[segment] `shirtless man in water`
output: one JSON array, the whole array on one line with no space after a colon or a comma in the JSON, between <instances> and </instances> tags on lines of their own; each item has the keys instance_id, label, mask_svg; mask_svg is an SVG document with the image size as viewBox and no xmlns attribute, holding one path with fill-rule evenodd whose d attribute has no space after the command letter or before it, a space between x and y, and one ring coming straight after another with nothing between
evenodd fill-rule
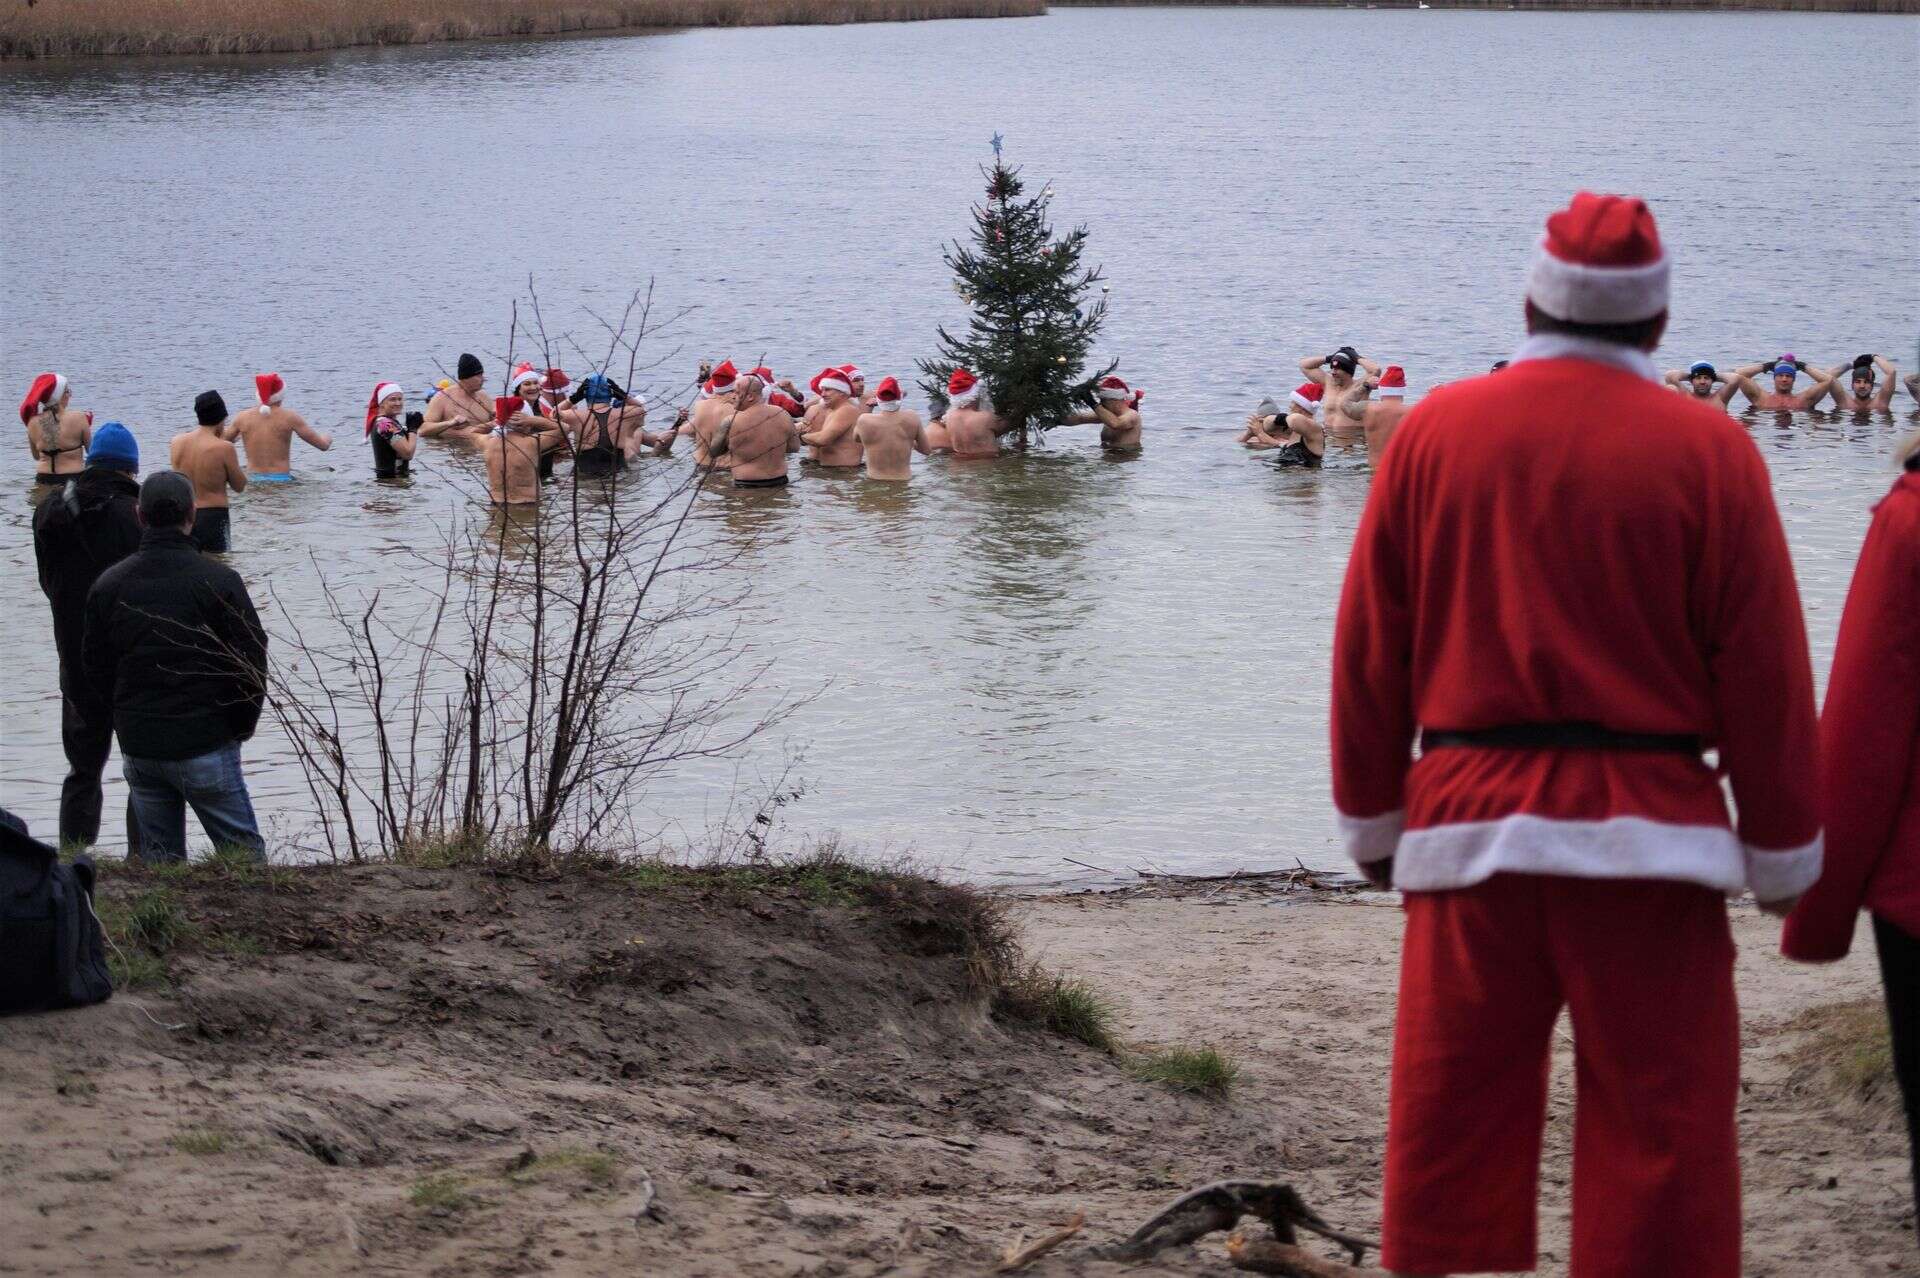
<instances>
[{"instance_id":1,"label":"shirtless man in water","mask_svg":"<svg viewBox=\"0 0 1920 1278\"><path fill-rule=\"evenodd\" d=\"M1142 419L1137 407L1145 392L1133 392L1121 378L1110 375L1101 379L1095 390L1097 403L1091 412L1074 414L1066 424L1101 424L1101 441L1104 448L1114 452L1141 452Z\"/></svg>"},{"instance_id":2,"label":"shirtless man in water","mask_svg":"<svg viewBox=\"0 0 1920 1278\"><path fill-rule=\"evenodd\" d=\"M1323 417L1329 429L1359 430L1373 383L1381 371L1379 365L1363 357L1351 346L1344 346L1329 355L1300 360L1300 368L1308 379L1324 387Z\"/></svg>"},{"instance_id":3,"label":"shirtless man in water","mask_svg":"<svg viewBox=\"0 0 1920 1278\"><path fill-rule=\"evenodd\" d=\"M291 480L290 447L292 437L297 436L320 452L329 450L333 441L330 435L313 429L301 415L283 406L284 380L276 373L264 373L255 376L259 406L257 411L244 413L231 419L223 432L224 438L242 443L249 474L259 482L287 482Z\"/></svg>"},{"instance_id":4,"label":"shirtless man in water","mask_svg":"<svg viewBox=\"0 0 1920 1278\"><path fill-rule=\"evenodd\" d=\"M715 440L724 422L734 414L739 386L739 373L729 359L712 369L702 389L702 397L693 405L682 431L691 435L694 441L694 460L696 467L719 470L731 467L731 458L715 448Z\"/></svg>"},{"instance_id":5,"label":"shirtless man in water","mask_svg":"<svg viewBox=\"0 0 1920 1278\"><path fill-rule=\"evenodd\" d=\"M491 503L497 506L533 505L539 502L541 457L558 445L551 437L561 434L559 423L527 411L526 400L516 395L496 400L494 423L481 441L481 453L487 476Z\"/></svg>"},{"instance_id":6,"label":"shirtless man in water","mask_svg":"<svg viewBox=\"0 0 1920 1278\"><path fill-rule=\"evenodd\" d=\"M943 399L931 405L932 414L925 424L924 430L928 445L929 454L952 452L952 437L945 418L948 407Z\"/></svg>"},{"instance_id":7,"label":"shirtless man in water","mask_svg":"<svg viewBox=\"0 0 1920 1278\"><path fill-rule=\"evenodd\" d=\"M1755 408L1773 411L1796 411L1812 409L1833 387L1833 374L1822 374L1790 356L1784 356L1771 367L1773 390L1752 401ZM1735 378L1752 378L1769 367L1764 360L1735 370ZM1797 375L1803 370L1815 379L1807 391L1796 392L1794 388Z\"/></svg>"},{"instance_id":8,"label":"shirtless man in water","mask_svg":"<svg viewBox=\"0 0 1920 1278\"><path fill-rule=\"evenodd\" d=\"M423 437L461 437L479 439L494 426L493 406L484 393L484 367L474 355L464 353L459 356L456 369L458 380L433 396L427 406L419 435Z\"/></svg>"},{"instance_id":9,"label":"shirtless man in water","mask_svg":"<svg viewBox=\"0 0 1920 1278\"><path fill-rule=\"evenodd\" d=\"M947 392L949 407L944 418L951 442L952 456L958 460L975 460L992 459L999 455L998 437L1008 429L991 407L986 394L987 389L969 369L957 368L950 375Z\"/></svg>"},{"instance_id":10,"label":"shirtless man in water","mask_svg":"<svg viewBox=\"0 0 1920 1278\"><path fill-rule=\"evenodd\" d=\"M1763 393L1750 377L1742 377L1737 372L1733 378L1722 378L1710 362L1697 360L1684 373L1678 369L1667 371L1664 379L1666 384L1702 402L1716 402L1724 409L1730 407L1731 398L1738 392L1745 392L1750 403L1756 403L1763 397Z\"/></svg>"},{"instance_id":11,"label":"shirtless man in water","mask_svg":"<svg viewBox=\"0 0 1920 1278\"><path fill-rule=\"evenodd\" d=\"M834 468L851 468L860 466L862 461L862 445L853 430L862 413L862 405L855 395L856 384L841 368L831 368L822 371L812 382L812 387L819 396L824 407L817 426L801 436L801 441L810 447L812 460L820 466Z\"/></svg>"},{"instance_id":12,"label":"shirtless man in water","mask_svg":"<svg viewBox=\"0 0 1920 1278\"><path fill-rule=\"evenodd\" d=\"M1836 366L1829 375L1833 380L1832 393L1836 407L1843 412L1890 411L1893 396L1899 379L1896 366L1884 357L1862 354L1850 363ZM1876 369L1887 379L1876 388Z\"/></svg>"},{"instance_id":13,"label":"shirtless man in water","mask_svg":"<svg viewBox=\"0 0 1920 1278\"><path fill-rule=\"evenodd\" d=\"M857 419L853 432L864 451L866 478L879 480L906 481L911 478L911 454L917 452L924 456L930 451L925 429L916 413L904 407L900 385L894 377L886 377L878 386L874 408Z\"/></svg>"},{"instance_id":14,"label":"shirtless man in water","mask_svg":"<svg viewBox=\"0 0 1920 1278\"><path fill-rule=\"evenodd\" d=\"M789 482L787 456L799 450L800 442L794 418L785 410L764 401L764 386L757 376L749 374L737 379L737 387L732 396L733 410L713 434L711 445L716 452L724 451L729 459L734 488L764 488L785 487Z\"/></svg>"},{"instance_id":15,"label":"shirtless man in water","mask_svg":"<svg viewBox=\"0 0 1920 1278\"><path fill-rule=\"evenodd\" d=\"M1241 441L1253 450L1274 451L1277 465L1316 468L1321 465L1325 449L1325 433L1313 412L1322 401L1325 387L1309 381L1292 392L1284 416L1279 406L1264 401L1249 420Z\"/></svg>"},{"instance_id":16,"label":"shirtless man in water","mask_svg":"<svg viewBox=\"0 0 1920 1278\"><path fill-rule=\"evenodd\" d=\"M1376 461L1407 411L1405 373L1399 365L1387 365L1380 375L1374 393L1376 397L1367 407L1362 422L1365 443L1370 457Z\"/></svg>"},{"instance_id":17,"label":"shirtless man in water","mask_svg":"<svg viewBox=\"0 0 1920 1278\"><path fill-rule=\"evenodd\" d=\"M188 476L195 488L195 513L191 537L202 552L225 553L230 547L229 491L244 492L248 481L235 447L225 433L228 414L220 393L210 390L195 397L194 406L198 427L172 437L169 452L169 467Z\"/></svg>"}]
</instances>

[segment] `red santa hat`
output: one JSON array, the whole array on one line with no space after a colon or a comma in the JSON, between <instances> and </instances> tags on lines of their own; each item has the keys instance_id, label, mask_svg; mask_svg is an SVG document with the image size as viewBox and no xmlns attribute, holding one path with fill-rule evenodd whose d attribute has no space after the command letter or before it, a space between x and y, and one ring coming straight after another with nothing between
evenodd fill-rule
<instances>
[{"instance_id":1,"label":"red santa hat","mask_svg":"<svg viewBox=\"0 0 1920 1278\"><path fill-rule=\"evenodd\" d=\"M1565 322L1596 324L1624 324L1650 319L1668 309L1671 265L1663 250L1655 220L1644 202L1636 198L1582 192L1576 195L1568 207L1552 214L1530 271L1527 299L1543 313Z\"/></svg>"},{"instance_id":2,"label":"red santa hat","mask_svg":"<svg viewBox=\"0 0 1920 1278\"><path fill-rule=\"evenodd\" d=\"M374 423L380 414L379 405L390 395L403 393L403 388L397 383L383 380L376 385L369 399L365 417L364 434L370 434Z\"/></svg>"},{"instance_id":3,"label":"red santa hat","mask_svg":"<svg viewBox=\"0 0 1920 1278\"><path fill-rule=\"evenodd\" d=\"M571 380L561 368L548 368L542 381L544 389L556 393L563 392L571 384Z\"/></svg>"},{"instance_id":4,"label":"red santa hat","mask_svg":"<svg viewBox=\"0 0 1920 1278\"><path fill-rule=\"evenodd\" d=\"M256 389L260 412L266 413L272 405L277 405L281 401L286 384L278 373L262 373L255 376Z\"/></svg>"},{"instance_id":5,"label":"red santa hat","mask_svg":"<svg viewBox=\"0 0 1920 1278\"><path fill-rule=\"evenodd\" d=\"M815 393L823 395L827 391L832 390L849 395L853 392L851 380L841 368L827 368L818 373L810 384Z\"/></svg>"},{"instance_id":6,"label":"red santa hat","mask_svg":"<svg viewBox=\"0 0 1920 1278\"><path fill-rule=\"evenodd\" d=\"M770 390L774 387L776 380L775 376L770 367L762 365L752 369L750 375L759 380L764 387Z\"/></svg>"},{"instance_id":7,"label":"red santa hat","mask_svg":"<svg viewBox=\"0 0 1920 1278\"><path fill-rule=\"evenodd\" d=\"M875 408L880 412L898 412L902 407L902 390L896 378L888 376L879 383L876 392L877 403Z\"/></svg>"},{"instance_id":8,"label":"red santa hat","mask_svg":"<svg viewBox=\"0 0 1920 1278\"><path fill-rule=\"evenodd\" d=\"M775 389L769 392L767 399L768 403L786 412L792 417L797 418L802 416L804 412L804 406L797 400L783 391Z\"/></svg>"},{"instance_id":9,"label":"red santa hat","mask_svg":"<svg viewBox=\"0 0 1920 1278\"><path fill-rule=\"evenodd\" d=\"M731 393L735 388L735 384L739 377L739 372L731 360L726 360L713 369L705 388L709 395L721 395Z\"/></svg>"},{"instance_id":10,"label":"red santa hat","mask_svg":"<svg viewBox=\"0 0 1920 1278\"><path fill-rule=\"evenodd\" d=\"M965 408L976 402L984 391L975 374L964 368L956 368L951 373L947 388L948 399L951 406Z\"/></svg>"},{"instance_id":11,"label":"red santa hat","mask_svg":"<svg viewBox=\"0 0 1920 1278\"><path fill-rule=\"evenodd\" d=\"M864 372L856 365L850 363L846 365L839 366L838 370L850 384L864 381Z\"/></svg>"},{"instance_id":12,"label":"red santa hat","mask_svg":"<svg viewBox=\"0 0 1920 1278\"><path fill-rule=\"evenodd\" d=\"M1096 397L1103 401L1125 401L1131 399L1131 390L1121 378L1111 375L1101 379L1096 388Z\"/></svg>"},{"instance_id":13,"label":"red santa hat","mask_svg":"<svg viewBox=\"0 0 1920 1278\"><path fill-rule=\"evenodd\" d=\"M497 427L504 427L511 418L521 413L525 407L525 402L520 396L496 396L494 400L494 411Z\"/></svg>"},{"instance_id":14,"label":"red santa hat","mask_svg":"<svg viewBox=\"0 0 1920 1278\"><path fill-rule=\"evenodd\" d=\"M48 372L38 376L21 402L19 412L23 424L29 424L38 413L56 403L68 388L68 382L62 374Z\"/></svg>"},{"instance_id":15,"label":"red santa hat","mask_svg":"<svg viewBox=\"0 0 1920 1278\"><path fill-rule=\"evenodd\" d=\"M530 381L544 383L545 374L527 362L522 362L513 369L507 381L508 392L517 392L521 386Z\"/></svg>"},{"instance_id":16,"label":"red santa hat","mask_svg":"<svg viewBox=\"0 0 1920 1278\"><path fill-rule=\"evenodd\" d=\"M1294 390L1289 397L1293 404L1308 415L1315 413L1324 395L1324 388L1320 383L1306 382Z\"/></svg>"},{"instance_id":17,"label":"red santa hat","mask_svg":"<svg viewBox=\"0 0 1920 1278\"><path fill-rule=\"evenodd\" d=\"M1375 393L1383 397L1404 397L1406 393L1406 384L1404 370L1399 365L1388 365L1382 372Z\"/></svg>"}]
</instances>

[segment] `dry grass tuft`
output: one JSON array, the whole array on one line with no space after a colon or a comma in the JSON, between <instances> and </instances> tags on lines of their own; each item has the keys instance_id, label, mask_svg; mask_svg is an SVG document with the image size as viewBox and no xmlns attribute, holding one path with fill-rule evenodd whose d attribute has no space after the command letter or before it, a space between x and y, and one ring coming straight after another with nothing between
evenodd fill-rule
<instances>
[{"instance_id":1,"label":"dry grass tuft","mask_svg":"<svg viewBox=\"0 0 1920 1278\"><path fill-rule=\"evenodd\" d=\"M1884 1006L1874 999L1815 1007L1794 1020L1790 1027L1806 1035L1793 1053L1799 1078L1815 1080L1831 1092L1881 1118L1897 1118L1901 1104L1892 1066L1892 1045Z\"/></svg>"},{"instance_id":2,"label":"dry grass tuft","mask_svg":"<svg viewBox=\"0 0 1920 1278\"><path fill-rule=\"evenodd\" d=\"M46 0L30 6L23 0L6 0L0 11L0 59L142 55L284 53L369 45L394 45L508 36L518 37L642 28L814 24L1037 15L1045 11L1044 0L276 0L270 5L234 0Z\"/></svg>"}]
</instances>

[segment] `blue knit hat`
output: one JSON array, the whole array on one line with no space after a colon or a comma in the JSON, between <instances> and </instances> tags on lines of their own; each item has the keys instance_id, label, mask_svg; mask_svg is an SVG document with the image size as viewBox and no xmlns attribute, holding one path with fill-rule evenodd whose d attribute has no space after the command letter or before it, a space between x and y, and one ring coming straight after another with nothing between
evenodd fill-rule
<instances>
[{"instance_id":1,"label":"blue knit hat","mask_svg":"<svg viewBox=\"0 0 1920 1278\"><path fill-rule=\"evenodd\" d=\"M139 455L137 442L129 430L117 421L109 421L94 432L86 457L89 466L102 466L137 473L139 466Z\"/></svg>"}]
</instances>

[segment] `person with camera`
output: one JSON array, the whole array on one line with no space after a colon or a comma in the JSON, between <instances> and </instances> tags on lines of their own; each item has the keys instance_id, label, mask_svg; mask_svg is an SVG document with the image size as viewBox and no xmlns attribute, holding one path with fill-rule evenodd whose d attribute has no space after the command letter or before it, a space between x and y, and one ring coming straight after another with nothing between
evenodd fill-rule
<instances>
[{"instance_id":1,"label":"person with camera","mask_svg":"<svg viewBox=\"0 0 1920 1278\"><path fill-rule=\"evenodd\" d=\"M410 477L410 464L417 451L417 438L425 418L420 412L404 413L405 393L398 384L384 381L376 386L367 405L364 433L371 443L376 480Z\"/></svg>"},{"instance_id":2,"label":"person with camera","mask_svg":"<svg viewBox=\"0 0 1920 1278\"><path fill-rule=\"evenodd\" d=\"M196 515L194 483L178 471L164 470L149 476L139 487L136 512L142 532L139 549L102 573L86 599L82 645L83 674L95 704L109 708L123 760L138 838L137 856L148 863L186 860L185 810L190 805L216 848L240 847L264 860L264 847L241 767L241 744L254 734L264 703L267 638L239 574L203 555L192 535Z\"/></svg>"}]
</instances>

